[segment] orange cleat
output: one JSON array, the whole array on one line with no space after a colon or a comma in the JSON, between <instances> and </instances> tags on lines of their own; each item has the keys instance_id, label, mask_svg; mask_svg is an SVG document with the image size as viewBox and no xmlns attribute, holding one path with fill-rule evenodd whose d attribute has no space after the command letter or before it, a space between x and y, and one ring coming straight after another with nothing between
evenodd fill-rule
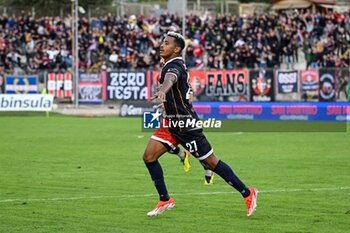
<instances>
[{"instance_id":1,"label":"orange cleat","mask_svg":"<svg viewBox=\"0 0 350 233\"><path fill-rule=\"evenodd\" d=\"M249 196L244 199L248 210L247 211L247 216L249 217L253 215L256 210L257 204L258 190L255 188L249 188L250 194Z\"/></svg>"},{"instance_id":2,"label":"orange cleat","mask_svg":"<svg viewBox=\"0 0 350 233\"><path fill-rule=\"evenodd\" d=\"M156 216L166 211L167 210L171 209L176 205L171 197L168 201L159 201L155 208L151 211L147 213L147 216L152 217Z\"/></svg>"}]
</instances>

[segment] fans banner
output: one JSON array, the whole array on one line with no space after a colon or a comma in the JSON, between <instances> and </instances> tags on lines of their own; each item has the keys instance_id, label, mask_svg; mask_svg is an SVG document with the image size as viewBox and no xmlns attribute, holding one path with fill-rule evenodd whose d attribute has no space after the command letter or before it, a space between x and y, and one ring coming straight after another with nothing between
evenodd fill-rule
<instances>
[{"instance_id":1,"label":"fans banner","mask_svg":"<svg viewBox=\"0 0 350 233\"><path fill-rule=\"evenodd\" d=\"M6 76L5 79L5 93L10 94L36 94L38 91L37 80L37 76Z\"/></svg>"},{"instance_id":2,"label":"fans banner","mask_svg":"<svg viewBox=\"0 0 350 233\"><path fill-rule=\"evenodd\" d=\"M78 97L79 103L102 103L103 101L103 85L101 84L93 84L79 83L78 90Z\"/></svg>"},{"instance_id":3,"label":"fans banner","mask_svg":"<svg viewBox=\"0 0 350 233\"><path fill-rule=\"evenodd\" d=\"M318 101L319 89L319 81L318 70L304 70L300 73L301 78L300 79L301 93L301 97L303 101Z\"/></svg>"},{"instance_id":4,"label":"fans banner","mask_svg":"<svg viewBox=\"0 0 350 233\"><path fill-rule=\"evenodd\" d=\"M189 71L190 81L191 88L194 96L195 100L199 100L224 101L248 101L248 70L228 70L226 71ZM159 71L153 71L148 73L151 77L151 83L152 81L151 93L154 93L158 85L159 85L160 73Z\"/></svg>"},{"instance_id":5,"label":"fans banner","mask_svg":"<svg viewBox=\"0 0 350 233\"><path fill-rule=\"evenodd\" d=\"M335 80L335 70L333 69L320 69L319 72L319 89L320 87L319 94L319 101L322 102L331 102L335 101L336 97Z\"/></svg>"},{"instance_id":6,"label":"fans banner","mask_svg":"<svg viewBox=\"0 0 350 233\"><path fill-rule=\"evenodd\" d=\"M101 74L93 73L82 73L79 75L78 92L78 97L79 103L96 104L102 103L104 98L103 97L103 89L104 91L103 84L103 76L101 72Z\"/></svg>"},{"instance_id":7,"label":"fans banner","mask_svg":"<svg viewBox=\"0 0 350 233\"><path fill-rule=\"evenodd\" d=\"M348 69L337 69L335 70L336 84L336 97L337 101L342 102L348 102L349 94L350 82L349 84L350 78L350 70Z\"/></svg>"},{"instance_id":8,"label":"fans banner","mask_svg":"<svg viewBox=\"0 0 350 233\"><path fill-rule=\"evenodd\" d=\"M73 87L72 80L72 74L68 72L64 73L48 73L48 78L47 85L48 93L52 95L56 98L71 98L72 96L72 91Z\"/></svg>"},{"instance_id":9,"label":"fans banner","mask_svg":"<svg viewBox=\"0 0 350 233\"><path fill-rule=\"evenodd\" d=\"M16 95L12 94L0 94L0 111L51 111L53 106L53 95L29 94L31 95L24 94L20 94Z\"/></svg>"},{"instance_id":10,"label":"fans banner","mask_svg":"<svg viewBox=\"0 0 350 233\"><path fill-rule=\"evenodd\" d=\"M256 102L269 102L274 101L274 93L273 70L268 70L262 69L260 70L250 70L249 76L250 86L250 100Z\"/></svg>"},{"instance_id":11,"label":"fans banner","mask_svg":"<svg viewBox=\"0 0 350 233\"><path fill-rule=\"evenodd\" d=\"M298 71L277 71L276 74L276 79L277 89L276 93L279 94L284 94L297 93L298 91Z\"/></svg>"},{"instance_id":12,"label":"fans banner","mask_svg":"<svg viewBox=\"0 0 350 233\"><path fill-rule=\"evenodd\" d=\"M147 100L150 96L147 85L147 77L145 72L107 72L107 82L106 86L107 92L107 99L110 100Z\"/></svg>"},{"instance_id":13,"label":"fans banner","mask_svg":"<svg viewBox=\"0 0 350 233\"><path fill-rule=\"evenodd\" d=\"M206 96L231 96L235 95L238 96L242 96L247 95L248 74L248 70L234 70L230 71L224 71L206 72L207 81L206 90Z\"/></svg>"}]
</instances>

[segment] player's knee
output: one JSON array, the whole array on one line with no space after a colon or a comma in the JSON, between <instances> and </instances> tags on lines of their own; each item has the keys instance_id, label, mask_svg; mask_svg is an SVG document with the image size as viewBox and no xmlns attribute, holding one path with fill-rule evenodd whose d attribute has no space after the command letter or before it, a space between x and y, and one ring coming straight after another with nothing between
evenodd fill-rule
<instances>
[{"instance_id":1,"label":"player's knee","mask_svg":"<svg viewBox=\"0 0 350 233\"><path fill-rule=\"evenodd\" d=\"M152 162L150 160L150 156L145 152L144 151L143 157L143 161L146 163Z\"/></svg>"},{"instance_id":2,"label":"player's knee","mask_svg":"<svg viewBox=\"0 0 350 233\"><path fill-rule=\"evenodd\" d=\"M214 170L217 165L219 161L219 159L213 154L211 155L204 160L202 162L207 169Z\"/></svg>"},{"instance_id":3,"label":"player's knee","mask_svg":"<svg viewBox=\"0 0 350 233\"><path fill-rule=\"evenodd\" d=\"M216 164L209 162L204 162L204 167L207 169L214 170L216 166Z\"/></svg>"},{"instance_id":4,"label":"player's knee","mask_svg":"<svg viewBox=\"0 0 350 233\"><path fill-rule=\"evenodd\" d=\"M153 162L157 160L154 155L146 150L143 155L143 160L145 163L149 163Z\"/></svg>"},{"instance_id":5,"label":"player's knee","mask_svg":"<svg viewBox=\"0 0 350 233\"><path fill-rule=\"evenodd\" d=\"M201 165L206 169L209 169L204 161L200 161Z\"/></svg>"}]
</instances>

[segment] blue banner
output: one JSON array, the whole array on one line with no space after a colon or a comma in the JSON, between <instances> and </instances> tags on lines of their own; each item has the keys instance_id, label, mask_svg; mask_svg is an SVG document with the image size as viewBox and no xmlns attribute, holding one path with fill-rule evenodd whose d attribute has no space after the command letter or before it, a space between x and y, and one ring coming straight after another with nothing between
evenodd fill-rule
<instances>
[{"instance_id":1,"label":"blue banner","mask_svg":"<svg viewBox=\"0 0 350 233\"><path fill-rule=\"evenodd\" d=\"M6 76L5 78L6 86L5 84L6 94L36 94L38 91L37 80L37 76Z\"/></svg>"},{"instance_id":2,"label":"blue banner","mask_svg":"<svg viewBox=\"0 0 350 233\"><path fill-rule=\"evenodd\" d=\"M200 118L206 119L210 118L221 119L248 120L260 120L283 121L326 121L341 122L350 121L350 103L331 102L325 103L299 103L295 102L289 103L282 102L276 103L253 103L231 102L194 102L193 105Z\"/></svg>"}]
</instances>

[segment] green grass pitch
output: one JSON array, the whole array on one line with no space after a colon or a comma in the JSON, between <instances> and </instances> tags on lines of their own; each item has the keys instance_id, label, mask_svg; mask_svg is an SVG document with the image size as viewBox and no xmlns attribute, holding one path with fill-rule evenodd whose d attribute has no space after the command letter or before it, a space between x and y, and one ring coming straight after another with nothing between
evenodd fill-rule
<instances>
[{"instance_id":1,"label":"green grass pitch","mask_svg":"<svg viewBox=\"0 0 350 233\"><path fill-rule=\"evenodd\" d=\"M206 133L218 157L229 164L248 186L256 186L260 191L257 212L251 218L247 218L245 205L240 195L216 175L213 186L203 186L203 171L198 162L192 157L192 170L186 175L177 157L168 153L160 159L164 171L168 189L176 204L175 208L155 218L146 217L146 213L154 207L158 198L147 171L141 158L150 134L141 131L141 120L137 118L89 118L52 116L48 117L35 115L29 117L4 115L0 116L0 232L8 233L19 232L61 232L104 233L108 232L127 233L183 232L218 233L234 232L241 233L327 233L350 232L350 133Z\"/></svg>"}]
</instances>

